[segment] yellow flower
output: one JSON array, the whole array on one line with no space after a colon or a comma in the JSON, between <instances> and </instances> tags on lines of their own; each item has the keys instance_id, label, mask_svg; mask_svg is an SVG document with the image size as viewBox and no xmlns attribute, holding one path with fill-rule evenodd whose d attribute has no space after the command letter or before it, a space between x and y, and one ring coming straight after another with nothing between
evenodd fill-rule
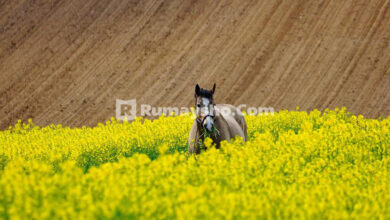
<instances>
[{"instance_id":1,"label":"yellow flower","mask_svg":"<svg viewBox=\"0 0 390 220\"><path fill-rule=\"evenodd\" d=\"M207 137L206 139L205 137L204 143L205 147L210 148L211 148L213 144L213 140L211 138Z\"/></svg>"},{"instance_id":2,"label":"yellow flower","mask_svg":"<svg viewBox=\"0 0 390 220\"><path fill-rule=\"evenodd\" d=\"M245 115L248 131L248 142L239 139L221 143L221 149L215 149L212 139L206 137L204 144L208 149L195 157L188 157L187 148L188 135L194 119L192 114L160 118L152 121L140 118L130 122L120 122L114 118L104 124L99 124L95 127L71 128L55 125L39 128L30 119L26 124L21 121L7 130L0 132L0 215L5 218L20 219L89 219L112 218L167 219L288 219L292 218L313 219L321 218L338 219L385 219L390 217L385 205L390 203L388 192L390 175L389 168L390 118L378 120L355 116L342 109L333 111L328 109L322 112L315 110L309 113L301 111L280 111L271 116Z\"/></svg>"}]
</instances>

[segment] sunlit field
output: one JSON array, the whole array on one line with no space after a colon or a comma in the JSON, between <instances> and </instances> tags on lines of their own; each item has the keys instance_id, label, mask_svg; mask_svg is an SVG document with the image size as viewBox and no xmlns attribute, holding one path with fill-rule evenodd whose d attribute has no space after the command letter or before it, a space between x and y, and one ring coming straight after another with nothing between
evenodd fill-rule
<instances>
[{"instance_id":1,"label":"sunlit field","mask_svg":"<svg viewBox=\"0 0 390 220\"><path fill-rule=\"evenodd\" d=\"M267 116L246 116L249 141L244 144L240 139L230 143L224 142L219 150L213 148L209 139L204 142L209 149L196 156L188 156L187 149L188 134L193 120L190 116L162 117L153 121L139 119L130 123L113 120L92 128L70 128L57 125L42 128L35 126L32 122L20 123L0 133L0 218L31 219L50 219L54 218L87 219L133 218L148 219L153 218L206 219L281 218L341 219L350 218L357 219L390 218L390 119L367 119L337 109L323 112L283 111Z\"/></svg>"}]
</instances>

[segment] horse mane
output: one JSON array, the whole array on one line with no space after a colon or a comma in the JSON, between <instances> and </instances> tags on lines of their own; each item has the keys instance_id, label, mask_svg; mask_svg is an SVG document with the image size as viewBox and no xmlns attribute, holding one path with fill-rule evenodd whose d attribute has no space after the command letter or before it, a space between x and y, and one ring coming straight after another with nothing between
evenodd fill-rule
<instances>
[{"instance_id":1,"label":"horse mane","mask_svg":"<svg viewBox=\"0 0 390 220\"><path fill-rule=\"evenodd\" d=\"M203 97L210 99L212 99L213 94L212 91L208 90L202 88L200 91L200 96Z\"/></svg>"}]
</instances>

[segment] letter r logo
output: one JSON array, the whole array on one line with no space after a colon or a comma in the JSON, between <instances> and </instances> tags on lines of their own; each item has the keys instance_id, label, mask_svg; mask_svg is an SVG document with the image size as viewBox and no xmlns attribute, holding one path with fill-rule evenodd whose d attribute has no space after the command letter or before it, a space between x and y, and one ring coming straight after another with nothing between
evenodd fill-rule
<instances>
[{"instance_id":1,"label":"letter r logo","mask_svg":"<svg viewBox=\"0 0 390 220\"><path fill-rule=\"evenodd\" d=\"M130 120L134 120L136 117L136 99L128 100L124 100L116 99L116 118L123 121L125 120L129 121Z\"/></svg>"}]
</instances>

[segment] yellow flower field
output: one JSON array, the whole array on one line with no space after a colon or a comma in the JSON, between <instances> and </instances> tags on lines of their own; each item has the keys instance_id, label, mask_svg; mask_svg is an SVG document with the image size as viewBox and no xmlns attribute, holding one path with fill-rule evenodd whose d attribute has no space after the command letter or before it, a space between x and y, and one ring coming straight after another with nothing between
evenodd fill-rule
<instances>
[{"instance_id":1,"label":"yellow flower field","mask_svg":"<svg viewBox=\"0 0 390 220\"><path fill-rule=\"evenodd\" d=\"M309 113L298 111L281 111L272 116L247 116L249 142L244 143L240 140L223 144L220 150L212 148L195 157L187 155L187 140L192 121L189 116L163 117L153 121L139 119L132 123L113 121L90 128L70 128L57 125L41 128L33 125L31 121L26 124L19 123L8 130L0 132L0 219L109 219L113 218L162 219L252 219L257 218L284 219L288 218L319 219L390 219L390 119L366 119L338 109L321 113L316 110Z\"/></svg>"}]
</instances>

